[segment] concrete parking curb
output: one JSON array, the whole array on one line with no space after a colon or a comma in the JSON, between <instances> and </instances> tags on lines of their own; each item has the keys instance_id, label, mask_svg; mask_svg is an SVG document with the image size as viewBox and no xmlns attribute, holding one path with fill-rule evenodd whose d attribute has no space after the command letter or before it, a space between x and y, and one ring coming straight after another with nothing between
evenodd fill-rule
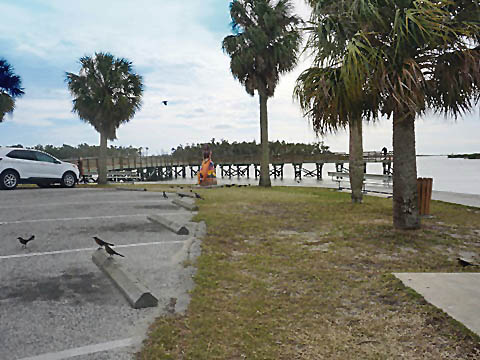
<instances>
[{"instance_id":1,"label":"concrete parking curb","mask_svg":"<svg viewBox=\"0 0 480 360\"><path fill-rule=\"evenodd\" d=\"M97 250L92 255L92 261L111 279L114 284L122 293L133 308L138 309L150 307L156 307L158 304L158 299L154 296L151 293L146 287L127 273L116 260L107 256L103 250Z\"/></svg>"},{"instance_id":2,"label":"concrete parking curb","mask_svg":"<svg viewBox=\"0 0 480 360\"><path fill-rule=\"evenodd\" d=\"M198 211L198 206L195 204L188 203L184 201L178 199L174 199L173 201L172 199L172 203L180 207L182 207L190 211Z\"/></svg>"},{"instance_id":3,"label":"concrete parking curb","mask_svg":"<svg viewBox=\"0 0 480 360\"><path fill-rule=\"evenodd\" d=\"M147 219L152 222L159 224L178 235L189 235L189 231L187 227L174 221L170 220L165 217L161 215L149 215L151 216L147 216Z\"/></svg>"}]
</instances>

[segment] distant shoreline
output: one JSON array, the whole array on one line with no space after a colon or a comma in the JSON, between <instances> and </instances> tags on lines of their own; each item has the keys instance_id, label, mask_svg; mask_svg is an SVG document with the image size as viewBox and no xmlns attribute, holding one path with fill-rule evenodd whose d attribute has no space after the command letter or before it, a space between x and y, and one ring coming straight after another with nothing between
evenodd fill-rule
<instances>
[{"instance_id":1,"label":"distant shoreline","mask_svg":"<svg viewBox=\"0 0 480 360\"><path fill-rule=\"evenodd\" d=\"M448 155L448 158L455 158L472 159L480 159L480 153L474 153L470 154L454 154Z\"/></svg>"}]
</instances>

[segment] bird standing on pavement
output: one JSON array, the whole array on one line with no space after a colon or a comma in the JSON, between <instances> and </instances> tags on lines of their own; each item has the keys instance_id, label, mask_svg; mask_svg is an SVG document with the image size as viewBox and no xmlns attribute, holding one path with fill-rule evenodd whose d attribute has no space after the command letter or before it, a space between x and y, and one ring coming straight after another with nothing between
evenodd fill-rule
<instances>
[{"instance_id":1,"label":"bird standing on pavement","mask_svg":"<svg viewBox=\"0 0 480 360\"><path fill-rule=\"evenodd\" d=\"M166 199L168 199L168 197L165 192L164 190L163 193L163 197Z\"/></svg>"},{"instance_id":2,"label":"bird standing on pavement","mask_svg":"<svg viewBox=\"0 0 480 360\"><path fill-rule=\"evenodd\" d=\"M29 239L25 239L21 237L19 237L17 238L21 244L22 244L24 249L28 248L27 247L28 242L29 242L35 239L35 235L32 235Z\"/></svg>"},{"instance_id":3,"label":"bird standing on pavement","mask_svg":"<svg viewBox=\"0 0 480 360\"><path fill-rule=\"evenodd\" d=\"M112 249L109 245L105 244L105 250L110 256L117 255L122 257L126 257L125 256L119 253Z\"/></svg>"},{"instance_id":4,"label":"bird standing on pavement","mask_svg":"<svg viewBox=\"0 0 480 360\"><path fill-rule=\"evenodd\" d=\"M100 247L97 249L101 249L103 246L107 245L111 246L115 246L114 244L106 242L103 240L95 236L93 238L95 241Z\"/></svg>"}]
</instances>

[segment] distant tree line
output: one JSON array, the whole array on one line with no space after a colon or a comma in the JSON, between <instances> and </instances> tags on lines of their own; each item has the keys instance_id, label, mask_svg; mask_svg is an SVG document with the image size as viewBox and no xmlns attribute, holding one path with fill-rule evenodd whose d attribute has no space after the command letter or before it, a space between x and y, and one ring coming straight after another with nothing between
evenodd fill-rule
<instances>
[{"instance_id":1,"label":"distant tree line","mask_svg":"<svg viewBox=\"0 0 480 360\"><path fill-rule=\"evenodd\" d=\"M480 159L480 153L474 153L470 154L456 154L448 155L448 158L456 158L473 159Z\"/></svg>"},{"instance_id":2,"label":"distant tree line","mask_svg":"<svg viewBox=\"0 0 480 360\"><path fill-rule=\"evenodd\" d=\"M205 143L180 145L176 148L171 148L171 154L172 160L190 160L194 161L200 159L206 146L213 151L213 158L232 158L259 157L261 153L261 149L260 145L254 141L248 142L236 142L230 143L226 140L217 141L213 138L209 143ZM310 144L298 143L288 143L284 141L269 142L270 153L272 157L287 155L312 155L326 153L331 153L328 146L322 142L318 142ZM99 146L90 145L85 143L74 146L63 144L62 146L44 145L37 145L32 148L46 152L60 159L70 159L98 157ZM145 150L141 147L137 148L132 146L127 147L121 146L108 146L107 151L107 157L132 157L145 155ZM24 148L22 144L9 145L12 147Z\"/></svg>"},{"instance_id":3,"label":"distant tree line","mask_svg":"<svg viewBox=\"0 0 480 360\"><path fill-rule=\"evenodd\" d=\"M33 147L35 149L46 152L60 159L72 159L92 157L98 157L99 150L99 146L93 146L85 143L77 145L76 147L64 144L60 147L49 145L37 145ZM107 148L107 156L112 157L119 157L140 156L141 154L142 148L136 148L131 146L127 147L119 146L111 146ZM12 147L24 148L22 144L15 144L17 145L12 145Z\"/></svg>"},{"instance_id":4,"label":"distant tree line","mask_svg":"<svg viewBox=\"0 0 480 360\"><path fill-rule=\"evenodd\" d=\"M230 158L259 157L261 154L261 144L257 144L256 141L248 142L236 142L230 143L226 140L217 141L213 138L208 144L202 144L180 145L176 148L172 148L172 157L176 160L190 160L197 159L202 156L203 151L206 145L213 153L213 159L218 158ZM274 157L285 155L312 155L326 153L331 153L328 146L322 142L318 142L310 144L298 143L288 143L284 141L269 142L270 155Z\"/></svg>"}]
</instances>

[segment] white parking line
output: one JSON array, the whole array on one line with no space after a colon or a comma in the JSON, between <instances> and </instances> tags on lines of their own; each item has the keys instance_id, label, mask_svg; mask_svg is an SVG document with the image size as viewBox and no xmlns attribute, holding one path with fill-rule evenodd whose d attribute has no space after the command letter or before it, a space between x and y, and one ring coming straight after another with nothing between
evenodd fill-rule
<instances>
[{"instance_id":1,"label":"white parking line","mask_svg":"<svg viewBox=\"0 0 480 360\"><path fill-rule=\"evenodd\" d=\"M98 247L93 247L91 248L84 248L64 250L60 250L56 251L35 253L0 256L0 260L18 258L22 258L39 256L52 255L71 253L80 252L90 251L98 249ZM185 240L171 241L153 242L132 244L120 245L116 245L115 248L122 248L135 247L155 245L170 244L182 244L191 238Z\"/></svg>"},{"instance_id":2,"label":"white parking line","mask_svg":"<svg viewBox=\"0 0 480 360\"><path fill-rule=\"evenodd\" d=\"M147 217L153 214L127 214L125 215L102 216L84 217L61 218L51 219L46 219L24 220L12 221L0 222L0 225L18 224L27 223L51 222L54 221L65 221L82 220L105 219L110 219L130 217ZM175 211L177 212L163 213L161 215L167 215L188 214L188 212L182 211Z\"/></svg>"},{"instance_id":3,"label":"white parking line","mask_svg":"<svg viewBox=\"0 0 480 360\"><path fill-rule=\"evenodd\" d=\"M93 354L94 353L111 350L119 348L126 347L139 344L141 340L137 338L129 338L125 339L108 342L86 346L74 348L58 352L53 352L21 359L19 360L61 360L83 355Z\"/></svg>"},{"instance_id":4,"label":"white parking line","mask_svg":"<svg viewBox=\"0 0 480 360\"><path fill-rule=\"evenodd\" d=\"M45 203L27 204L12 206L0 206L0 209L12 209L23 208L42 207L65 206L70 206L93 205L97 204L101 205L106 204L116 204L135 203L140 202L138 203L153 202L167 202L162 197L157 199L145 199L129 200L123 201L119 200L111 201L87 202L83 202L71 203L73 202L65 203L66 202L58 203Z\"/></svg>"}]
</instances>

